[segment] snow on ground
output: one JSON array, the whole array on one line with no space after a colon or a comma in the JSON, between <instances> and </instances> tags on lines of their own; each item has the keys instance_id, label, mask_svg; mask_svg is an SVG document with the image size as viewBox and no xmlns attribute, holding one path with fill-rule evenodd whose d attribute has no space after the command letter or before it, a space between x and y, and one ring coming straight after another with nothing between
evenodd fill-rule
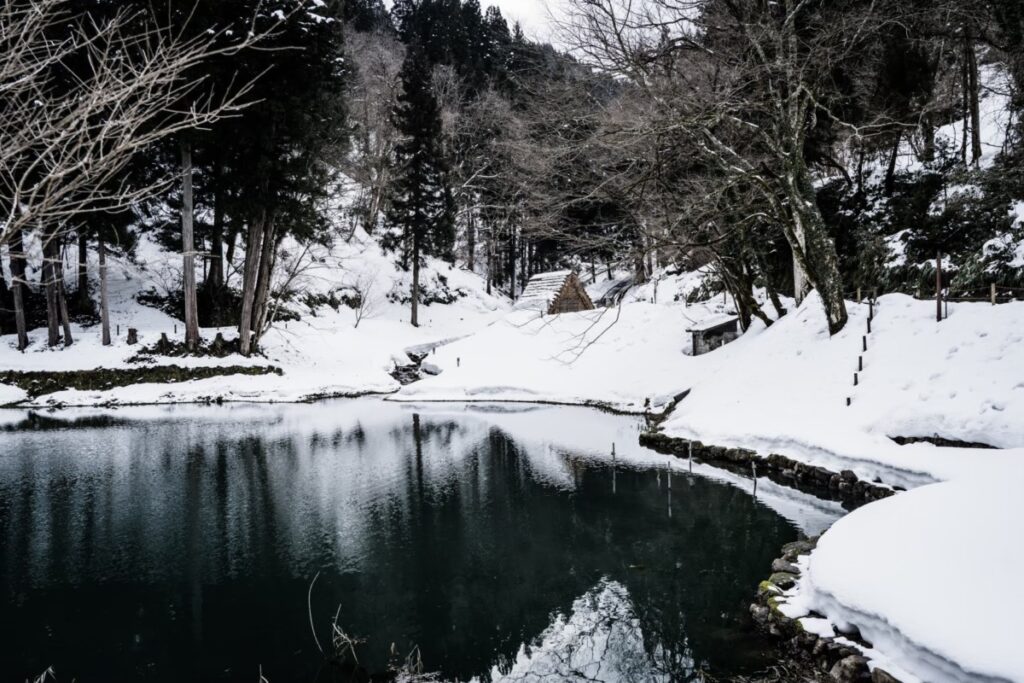
<instances>
[{"instance_id":1,"label":"snow on ground","mask_svg":"<svg viewBox=\"0 0 1024 683\"><path fill-rule=\"evenodd\" d=\"M421 327L410 326L408 305L400 302L410 289L410 275L395 267L393 255L384 254L374 240L358 230L350 241L339 241L331 248L305 254L296 283L304 293L326 296L355 288L364 292L369 302L357 328L355 311L342 305L338 310L319 304L311 311L302 303L292 304L303 313L302 320L276 324L262 341L264 356L250 358L157 358L156 363L187 366L272 365L283 369L283 376L228 376L175 384L145 384L99 392L65 391L40 397L36 404L96 405L106 403L165 403L217 399L237 401L297 401L312 397L394 392L400 386L389 374L397 364L408 364L406 349L468 334L500 317L510 307L506 299L486 294L483 281L476 275L432 259L423 271L424 281L435 291L443 285L460 296L454 303L420 307ZM112 347L101 346L99 327L73 326L74 346L67 348L47 349L44 329L31 332L32 346L24 353L18 353L13 334L0 338L0 369L54 371L125 367L141 347L126 345L127 328L137 327L142 345L153 344L163 332L172 340L183 341L184 331L181 322L155 308L138 304L137 294L150 290L164 293L180 288L180 259L143 240L133 260L110 259L110 291L112 330L116 336ZM1 387L0 405L24 398L15 388ZM202 330L203 337L210 341L219 330L229 339L237 336L233 328Z\"/></svg>"},{"instance_id":2,"label":"snow on ground","mask_svg":"<svg viewBox=\"0 0 1024 683\"><path fill-rule=\"evenodd\" d=\"M933 303L899 295L883 296L876 305L871 334L867 334L868 305L849 303L850 322L840 334L829 338L819 302L813 294L801 307L766 330L762 326L713 354L717 359L716 368L688 386L693 390L664 425L668 434L720 445L749 447L764 453L777 452L833 469L850 468L871 479L878 476L890 483L909 485L962 476L977 468L1018 469L1024 444L1024 365L1013 361L1024 334L1024 302L997 306L969 303L951 305L949 319L936 323ZM898 446L889 436L932 437L987 443L1010 450L939 448L926 444ZM853 385L861 355L865 366ZM863 352L863 337L867 336L868 350Z\"/></svg>"},{"instance_id":3,"label":"snow on ground","mask_svg":"<svg viewBox=\"0 0 1024 683\"><path fill-rule=\"evenodd\" d=\"M526 311L516 313L466 339L437 350L428 360L443 372L404 388L392 399L410 401L436 400L455 401L538 401L558 403L602 405L628 412L663 409L708 364L687 355L691 344L687 328L696 320L715 314L721 304L690 306L635 303L613 308L545 317Z\"/></svg>"},{"instance_id":4,"label":"snow on ground","mask_svg":"<svg viewBox=\"0 0 1024 683\"><path fill-rule=\"evenodd\" d=\"M930 485L862 508L833 525L804 564L805 578L793 592L784 610L794 618L811 610L828 615L835 623L855 623L880 659L877 663L906 682L924 680L933 683L958 683L964 681L1024 681L1024 651L1020 647L1020 614L1024 613L1024 596L1019 585L1024 573L1024 499L1020 494L1022 479L981 478Z\"/></svg>"}]
</instances>

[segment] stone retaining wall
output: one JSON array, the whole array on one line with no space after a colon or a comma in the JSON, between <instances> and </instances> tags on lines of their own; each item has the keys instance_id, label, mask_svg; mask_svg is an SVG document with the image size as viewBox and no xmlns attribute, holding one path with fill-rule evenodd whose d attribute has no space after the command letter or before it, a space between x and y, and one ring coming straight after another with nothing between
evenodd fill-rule
<instances>
[{"instance_id":1,"label":"stone retaining wall","mask_svg":"<svg viewBox=\"0 0 1024 683\"><path fill-rule=\"evenodd\" d=\"M797 559L815 549L817 538L785 544L781 556L772 562L770 577L759 585L756 599L750 608L753 619L760 629L781 641L787 653L826 674L837 683L901 683L883 669L869 670L868 662L856 648L805 631L798 620L787 617L779 610L780 599L784 592L795 585L800 575ZM661 453L685 458L689 457L729 469L749 471L814 495L842 501L846 507L851 508L893 495L899 490L859 479L853 471L846 470L836 473L822 467L809 465L775 453L766 457L747 449L710 446L700 442L670 437L662 433L653 431L640 434L640 444ZM843 635L856 643L860 639L860 634L855 631Z\"/></svg>"},{"instance_id":2,"label":"stone retaining wall","mask_svg":"<svg viewBox=\"0 0 1024 683\"><path fill-rule=\"evenodd\" d=\"M640 435L640 444L658 452L684 458L689 457L708 463L730 466L740 466L810 493L844 501L854 506L891 496L898 490L859 479L850 469L837 473L822 467L811 465L777 454L764 457L751 450L706 445L700 442L670 437L660 432L645 432Z\"/></svg>"},{"instance_id":3,"label":"stone retaining wall","mask_svg":"<svg viewBox=\"0 0 1024 683\"><path fill-rule=\"evenodd\" d=\"M785 544L782 550L782 556L772 562L772 576L759 584L756 601L750 607L752 618L761 630L782 641L784 648L796 656L802 658L838 683L901 683L894 677L879 667L869 671L868 661L857 649L849 645L837 642L834 638L824 637L805 631L798 619L789 618L779 609L780 599L784 592L795 585L801 573L797 563L800 556L810 553L816 546L817 538ZM841 634L851 641L864 643L856 627L852 627L851 632Z\"/></svg>"}]
</instances>

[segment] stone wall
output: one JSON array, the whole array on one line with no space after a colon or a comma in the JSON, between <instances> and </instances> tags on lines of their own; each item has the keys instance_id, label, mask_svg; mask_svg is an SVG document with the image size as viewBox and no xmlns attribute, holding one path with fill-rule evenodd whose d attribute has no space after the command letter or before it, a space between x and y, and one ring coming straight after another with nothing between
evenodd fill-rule
<instances>
[{"instance_id":1,"label":"stone wall","mask_svg":"<svg viewBox=\"0 0 1024 683\"><path fill-rule=\"evenodd\" d=\"M836 473L822 467L809 465L775 453L764 458L752 450L705 445L698 441L673 438L659 432L645 432L640 435L640 444L658 452L683 457L693 457L698 460L718 465L739 467L773 479L815 495L849 503L853 506L891 496L897 490L859 479L854 472L847 470Z\"/></svg>"}]
</instances>

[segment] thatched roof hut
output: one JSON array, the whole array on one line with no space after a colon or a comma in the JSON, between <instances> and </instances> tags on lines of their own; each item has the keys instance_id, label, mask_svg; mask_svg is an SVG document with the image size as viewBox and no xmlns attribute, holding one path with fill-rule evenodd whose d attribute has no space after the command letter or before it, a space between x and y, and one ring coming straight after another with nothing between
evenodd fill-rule
<instances>
[{"instance_id":1,"label":"thatched roof hut","mask_svg":"<svg viewBox=\"0 0 1024 683\"><path fill-rule=\"evenodd\" d=\"M554 314L594 310L594 305L575 272L568 270L540 274L533 276L515 305L516 310L535 310L547 314Z\"/></svg>"}]
</instances>

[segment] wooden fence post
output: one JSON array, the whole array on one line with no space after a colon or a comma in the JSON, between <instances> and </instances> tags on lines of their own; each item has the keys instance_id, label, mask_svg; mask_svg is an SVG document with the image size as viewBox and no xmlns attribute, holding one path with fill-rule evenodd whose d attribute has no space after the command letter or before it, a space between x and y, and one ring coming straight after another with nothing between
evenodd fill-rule
<instances>
[{"instance_id":1,"label":"wooden fence post","mask_svg":"<svg viewBox=\"0 0 1024 683\"><path fill-rule=\"evenodd\" d=\"M996 305L997 289L995 283L991 283L991 301L992 305Z\"/></svg>"}]
</instances>

